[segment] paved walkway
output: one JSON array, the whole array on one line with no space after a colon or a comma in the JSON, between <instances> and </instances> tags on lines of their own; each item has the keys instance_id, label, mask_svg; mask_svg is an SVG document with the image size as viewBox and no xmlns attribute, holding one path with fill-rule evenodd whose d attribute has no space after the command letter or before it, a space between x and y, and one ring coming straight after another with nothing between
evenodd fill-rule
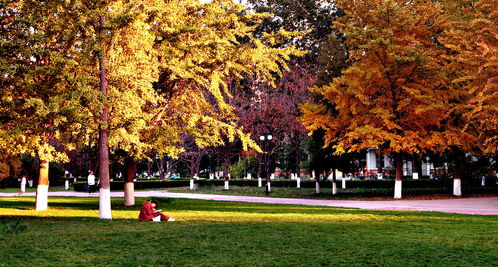
<instances>
[{"instance_id":1,"label":"paved walkway","mask_svg":"<svg viewBox=\"0 0 498 267\"><path fill-rule=\"evenodd\" d=\"M449 213L473 214L484 215L498 215L498 197L480 198L444 199L440 200L403 200L381 201L332 200L300 199L290 198L255 197L251 196L216 195L204 194L174 193L164 191L135 191L135 197L158 197L179 198L198 199L222 201L229 201L278 204L290 204L319 206L340 207L366 209L389 210L428 211L433 211ZM84 192L64 191L49 192L49 196L97 197L98 193L89 194ZM124 192L111 192L111 197L124 197ZM0 193L0 197L10 197L19 195L16 193ZM34 196L36 193L27 193L23 196Z\"/></svg>"}]
</instances>

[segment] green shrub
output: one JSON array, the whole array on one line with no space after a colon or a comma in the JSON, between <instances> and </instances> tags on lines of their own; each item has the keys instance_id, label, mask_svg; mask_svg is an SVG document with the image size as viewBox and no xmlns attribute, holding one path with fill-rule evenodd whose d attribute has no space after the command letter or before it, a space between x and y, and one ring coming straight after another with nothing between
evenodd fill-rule
<instances>
[{"instance_id":1,"label":"green shrub","mask_svg":"<svg viewBox=\"0 0 498 267\"><path fill-rule=\"evenodd\" d=\"M256 176L258 169L258 163L256 159L255 155L248 155L245 164L243 159L240 160L235 163L230 165L229 168L231 175L232 178L244 178L244 163L247 173L251 173L252 177L256 177Z\"/></svg>"}]
</instances>

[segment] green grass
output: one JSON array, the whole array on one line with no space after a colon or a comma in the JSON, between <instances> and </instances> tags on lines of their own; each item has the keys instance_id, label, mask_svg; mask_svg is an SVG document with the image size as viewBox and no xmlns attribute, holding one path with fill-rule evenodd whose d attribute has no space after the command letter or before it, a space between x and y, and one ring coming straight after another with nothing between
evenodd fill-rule
<instances>
[{"instance_id":1,"label":"green grass","mask_svg":"<svg viewBox=\"0 0 498 267\"><path fill-rule=\"evenodd\" d=\"M113 199L113 220L98 220L98 198L70 198L54 197L49 199L49 211L33 211L34 197L5 197L0 199L0 266L65 266L69 265L88 266L319 266L357 266L361 265L414 266L488 266L498 265L498 216L476 216L421 212L376 211L308 206L258 204L179 199L160 199L160 207L178 221L157 223L137 221L139 207L124 207L121 199ZM138 204L146 199L137 199Z\"/></svg>"},{"instance_id":2,"label":"green grass","mask_svg":"<svg viewBox=\"0 0 498 267\"><path fill-rule=\"evenodd\" d=\"M0 192L5 193L18 193L20 192L20 188L18 187L9 187L5 188L0 188ZM64 186L51 186L49 189L49 191L64 191ZM36 186L32 187L26 186L25 191L25 192L29 193L30 192L36 192Z\"/></svg>"},{"instance_id":3,"label":"green grass","mask_svg":"<svg viewBox=\"0 0 498 267\"><path fill-rule=\"evenodd\" d=\"M274 197L293 198L331 199L355 199L377 197L388 197L392 198L394 195L394 188L351 188L341 189L339 183L338 194L332 196L331 188L327 187L321 188L321 193L317 194L314 188L279 187L272 187L271 190L270 196ZM260 188L247 186L230 186L230 190L224 190L224 186L201 186L196 190L192 190L188 187L183 187L167 188L166 190L170 192L185 193L215 194L232 195L257 196L266 196L264 187ZM425 196L435 194L446 194L451 197L450 189L447 190L439 188L403 188L403 196Z\"/></svg>"}]
</instances>

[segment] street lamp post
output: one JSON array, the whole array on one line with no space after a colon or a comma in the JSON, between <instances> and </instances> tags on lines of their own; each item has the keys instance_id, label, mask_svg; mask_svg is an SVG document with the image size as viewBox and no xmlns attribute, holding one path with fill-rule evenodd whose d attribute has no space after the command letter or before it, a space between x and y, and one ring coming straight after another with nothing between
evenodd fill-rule
<instances>
[{"instance_id":1,"label":"street lamp post","mask_svg":"<svg viewBox=\"0 0 498 267\"><path fill-rule=\"evenodd\" d=\"M262 135L261 134L260 139L263 145L263 153L264 151L262 162L263 160L262 176L265 177L266 181L265 191L266 195L269 195L270 189L270 179L269 172L268 153L268 142L272 140L273 139L272 135Z\"/></svg>"}]
</instances>

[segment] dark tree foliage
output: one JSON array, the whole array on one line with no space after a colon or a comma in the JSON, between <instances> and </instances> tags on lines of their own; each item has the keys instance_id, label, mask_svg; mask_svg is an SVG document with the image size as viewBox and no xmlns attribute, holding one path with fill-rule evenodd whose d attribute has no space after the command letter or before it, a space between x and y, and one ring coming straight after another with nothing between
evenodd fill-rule
<instances>
[{"instance_id":1,"label":"dark tree foliage","mask_svg":"<svg viewBox=\"0 0 498 267\"><path fill-rule=\"evenodd\" d=\"M310 62L316 60L323 43L327 42L327 38L332 32L331 25L337 16L341 16L344 12L330 4L326 4L322 1L312 0L248 0L253 5L255 10L259 12L269 12L274 14L274 17L266 19L264 23L259 28L259 32L274 32L282 27L287 30L300 31L311 30L306 36L297 42L298 47L309 50L308 58Z\"/></svg>"},{"instance_id":2,"label":"dark tree foliage","mask_svg":"<svg viewBox=\"0 0 498 267\"><path fill-rule=\"evenodd\" d=\"M334 150L329 146L324 149L324 130L321 129L314 132L311 138L305 144L309 153L309 160L307 168L309 172L315 171L316 175L320 174L322 176L328 176L333 169L336 169L346 174L355 172L361 168L362 160L364 157L364 153L348 153L340 156L334 155Z\"/></svg>"}]
</instances>

